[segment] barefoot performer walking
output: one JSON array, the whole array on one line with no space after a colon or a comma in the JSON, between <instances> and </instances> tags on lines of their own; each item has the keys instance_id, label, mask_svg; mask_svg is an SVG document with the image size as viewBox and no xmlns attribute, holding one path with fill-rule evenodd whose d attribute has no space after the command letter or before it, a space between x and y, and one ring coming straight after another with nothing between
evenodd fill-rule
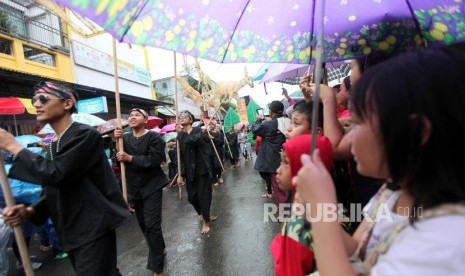
<instances>
[{"instance_id":1,"label":"barefoot performer walking","mask_svg":"<svg viewBox=\"0 0 465 276\"><path fill-rule=\"evenodd\" d=\"M188 195L188 201L192 204L198 215L202 217L203 223L201 233L206 235L210 230L210 210L212 198L212 173L209 160L209 151L207 145L210 141L206 131L202 131L200 127L191 127L194 120L193 114L188 111L183 111L178 114L179 121L175 128L178 133L177 138L179 142L181 151L181 167L179 171L186 182L186 188ZM182 179L178 177L178 185L182 184Z\"/></svg>"}]
</instances>

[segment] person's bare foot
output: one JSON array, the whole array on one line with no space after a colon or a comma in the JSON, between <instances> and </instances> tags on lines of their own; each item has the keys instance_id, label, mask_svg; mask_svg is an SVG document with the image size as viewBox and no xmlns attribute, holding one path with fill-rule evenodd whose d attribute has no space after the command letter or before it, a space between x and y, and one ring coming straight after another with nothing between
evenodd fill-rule
<instances>
[{"instance_id":1,"label":"person's bare foot","mask_svg":"<svg viewBox=\"0 0 465 276\"><path fill-rule=\"evenodd\" d=\"M201 234L207 234L211 231L210 230L209 222L207 222L204 220L203 219L202 231L201 229Z\"/></svg>"},{"instance_id":2,"label":"person's bare foot","mask_svg":"<svg viewBox=\"0 0 465 276\"><path fill-rule=\"evenodd\" d=\"M223 184L224 182L225 181L221 178L219 178L218 182L219 184Z\"/></svg>"},{"instance_id":3,"label":"person's bare foot","mask_svg":"<svg viewBox=\"0 0 465 276\"><path fill-rule=\"evenodd\" d=\"M217 183L214 183L213 185L214 187L218 187L219 185L218 181Z\"/></svg>"},{"instance_id":4,"label":"person's bare foot","mask_svg":"<svg viewBox=\"0 0 465 276\"><path fill-rule=\"evenodd\" d=\"M155 271L154 276L161 276L164 274L162 273L156 273Z\"/></svg>"}]
</instances>

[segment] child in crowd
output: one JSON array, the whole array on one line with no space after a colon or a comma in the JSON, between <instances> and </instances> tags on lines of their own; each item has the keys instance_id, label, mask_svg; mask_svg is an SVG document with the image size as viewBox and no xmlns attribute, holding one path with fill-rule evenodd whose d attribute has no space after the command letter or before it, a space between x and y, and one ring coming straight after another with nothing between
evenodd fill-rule
<instances>
[{"instance_id":1,"label":"child in crowd","mask_svg":"<svg viewBox=\"0 0 465 276\"><path fill-rule=\"evenodd\" d=\"M271 244L271 251L274 259L275 267L275 275L280 276L293 276L306 275L314 271L314 263L311 233L310 225L301 214L296 213L294 207L291 213L291 218L283 225L282 232L275 237ZM288 140L283 146L284 150L281 155L281 164L277 171L277 178L279 182L279 186L282 190L291 192L291 203L296 189L292 187L292 178L296 175L302 165L300 158L302 154L310 152L311 136L310 134L298 136ZM333 163L331 142L325 137L318 136L316 145L322 154L327 171L330 170Z\"/></svg>"},{"instance_id":2,"label":"child in crowd","mask_svg":"<svg viewBox=\"0 0 465 276\"><path fill-rule=\"evenodd\" d=\"M351 132L351 151L355 156L359 173L371 177L385 179L387 183L372 200L371 210L381 208L384 218L394 221L394 215L405 215L406 218L396 223L380 223L377 219L378 212L371 212L371 221L377 221L374 226L365 219L360 225L353 237L346 236L337 221L320 220L312 221L312 231L316 259L320 275L355 275L360 272L376 275L461 275L465 269L465 236L462 231L465 226L465 186L463 182L465 172L461 163L455 161L455 157L465 155L465 147L462 140L465 135L465 109L465 85L461 79L465 74L465 57L460 53L445 49L435 49L408 53L385 62L367 70L351 91L352 106L351 111L354 126ZM303 166L295 180L299 202L310 204L312 217L316 216L314 207L320 204L336 204L336 194L332 180L321 159L322 154L317 151L313 155L313 162L308 155L302 158ZM356 254L363 262L361 267L354 267L348 258L353 254L354 242L357 247Z\"/></svg>"}]
</instances>

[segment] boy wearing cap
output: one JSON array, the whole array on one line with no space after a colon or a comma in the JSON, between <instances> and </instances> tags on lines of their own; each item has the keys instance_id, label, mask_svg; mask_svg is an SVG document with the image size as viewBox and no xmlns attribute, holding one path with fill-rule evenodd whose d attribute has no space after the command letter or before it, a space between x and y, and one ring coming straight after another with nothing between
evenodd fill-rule
<instances>
[{"instance_id":1,"label":"boy wearing cap","mask_svg":"<svg viewBox=\"0 0 465 276\"><path fill-rule=\"evenodd\" d=\"M284 106L281 101L272 101L269 105L269 114L272 120L265 121L263 116L258 115L257 119L252 127L252 133L256 136L262 137L254 168L258 171L266 183L267 191L262 197L272 199L272 182L276 177L276 171L280 164L280 153L282 149L282 146L286 139L285 134L290 125L290 120L283 116ZM280 188L275 184L275 190Z\"/></svg>"},{"instance_id":2,"label":"boy wearing cap","mask_svg":"<svg viewBox=\"0 0 465 276\"><path fill-rule=\"evenodd\" d=\"M15 226L23 220L29 219L37 225L42 225L49 216L56 228L60 244L69 255L71 263L77 275L118 275L117 266L116 237L115 228L127 222L129 213L105 154L102 139L99 132L90 126L73 122L71 114L76 111L77 96L71 88L54 82L46 81L36 85L32 102L37 111L37 120L42 123L49 123L55 132L46 157L35 155L17 142L11 134L0 128L0 149L7 151L16 156L8 176L32 183L39 183L45 187L44 195L38 202L31 206L18 205L5 208L3 212L5 222Z\"/></svg>"},{"instance_id":3,"label":"boy wearing cap","mask_svg":"<svg viewBox=\"0 0 465 276\"><path fill-rule=\"evenodd\" d=\"M139 108L135 108L130 111L128 121L132 131L123 135L123 131L119 128L114 131L115 138L123 138L124 151L118 151L116 156L119 161L125 162L127 175L128 189L128 194L132 201L139 226L145 236L149 250L147 269L152 270L155 275L162 275L164 267L164 256L165 244L161 227L162 215L162 188L168 184L168 180L160 165L165 159L165 143L159 134L152 131L148 131L145 127L147 123L148 116L147 112Z\"/></svg>"}]
</instances>

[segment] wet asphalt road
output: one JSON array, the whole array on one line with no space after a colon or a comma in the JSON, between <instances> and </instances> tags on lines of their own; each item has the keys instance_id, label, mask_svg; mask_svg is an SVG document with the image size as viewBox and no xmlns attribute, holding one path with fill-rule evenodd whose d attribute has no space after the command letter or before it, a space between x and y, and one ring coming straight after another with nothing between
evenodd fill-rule
<instances>
[{"instance_id":1,"label":"wet asphalt road","mask_svg":"<svg viewBox=\"0 0 465 276\"><path fill-rule=\"evenodd\" d=\"M211 222L211 233L206 236L200 234L201 224L196 213L193 208L187 201L187 193L183 187L183 201L178 200L178 188L171 188L164 191L163 206L163 220L162 227L167 248L168 254L165 260L165 268L164 275L273 275L273 264L269 249L270 242L280 228L279 223L264 222L264 203L273 201L261 198L261 194L265 191L263 183L257 172L253 170L253 162L244 163L243 158L241 168L231 169L230 163L226 163L225 183L215 188L211 211L212 215L219 215L218 220ZM148 250L145 241L133 215L129 223L119 228L117 232L118 244L118 265L122 275L141 276L153 275L146 267L146 261ZM35 271L37 276L46 275L75 275L68 260L54 261L50 253L43 253L38 250L39 244L38 240L34 240L30 245L31 255L37 255L39 260L43 261L43 267ZM10 256L10 268L14 263L13 257ZM11 268L9 275L18 275Z\"/></svg>"}]
</instances>

